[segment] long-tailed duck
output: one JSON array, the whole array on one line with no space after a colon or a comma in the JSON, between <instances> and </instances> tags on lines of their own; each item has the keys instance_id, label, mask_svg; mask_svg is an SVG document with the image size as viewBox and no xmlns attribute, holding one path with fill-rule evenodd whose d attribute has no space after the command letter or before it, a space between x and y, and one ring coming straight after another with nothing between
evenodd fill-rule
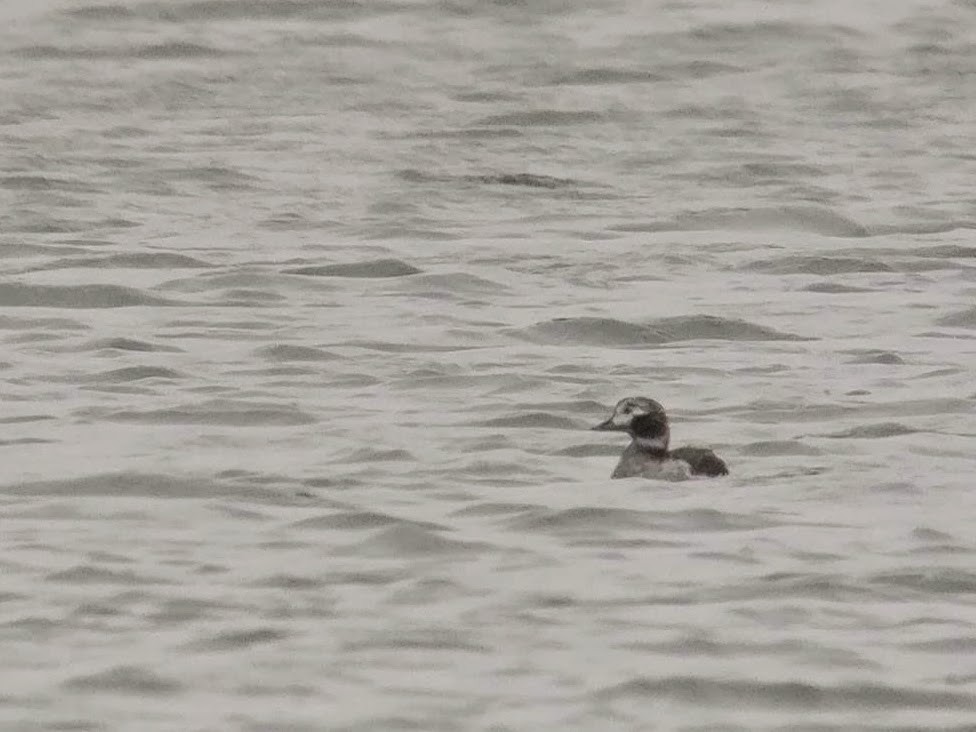
<instances>
[{"instance_id":1,"label":"long-tailed duck","mask_svg":"<svg viewBox=\"0 0 976 732\"><path fill-rule=\"evenodd\" d=\"M632 442L625 450L610 478L640 477L680 480L695 476L715 477L728 474L728 467L711 449L695 447L682 447L669 451L670 428L667 415L661 404L652 399L641 397L627 397L618 402L609 418L591 429L602 431L625 431L631 436Z\"/></svg>"}]
</instances>

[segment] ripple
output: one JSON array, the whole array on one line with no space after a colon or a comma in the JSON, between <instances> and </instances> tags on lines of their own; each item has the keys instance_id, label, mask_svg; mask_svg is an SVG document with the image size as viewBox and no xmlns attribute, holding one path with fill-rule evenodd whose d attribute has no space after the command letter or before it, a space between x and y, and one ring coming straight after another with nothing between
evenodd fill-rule
<instances>
[{"instance_id":1,"label":"ripple","mask_svg":"<svg viewBox=\"0 0 976 732\"><path fill-rule=\"evenodd\" d=\"M412 526L422 530L443 531L448 527L430 522L421 522L403 519L381 513L368 511L349 511L314 517L294 522L290 527L299 529L334 530L367 530L387 527L392 525L407 526Z\"/></svg>"},{"instance_id":2,"label":"ripple","mask_svg":"<svg viewBox=\"0 0 976 732\"><path fill-rule=\"evenodd\" d=\"M0 329L19 330L36 330L41 329L64 330L88 330L89 326L67 318L34 318L26 317L24 318L0 315Z\"/></svg>"},{"instance_id":3,"label":"ripple","mask_svg":"<svg viewBox=\"0 0 976 732\"><path fill-rule=\"evenodd\" d=\"M349 553L356 555L401 557L420 556L439 556L445 558L456 558L482 552L491 548L487 543L459 541L446 538L431 530L409 524L399 523L348 549Z\"/></svg>"},{"instance_id":4,"label":"ripple","mask_svg":"<svg viewBox=\"0 0 976 732\"><path fill-rule=\"evenodd\" d=\"M848 438L869 439L882 438L916 433L920 430L895 422L886 422L864 425L859 425L846 430L841 431L824 435L825 437L836 438Z\"/></svg>"},{"instance_id":5,"label":"ripple","mask_svg":"<svg viewBox=\"0 0 976 732\"><path fill-rule=\"evenodd\" d=\"M134 366L116 369L91 376L88 380L100 383L122 383L151 378L182 379L186 376L177 371L168 368L148 366Z\"/></svg>"},{"instance_id":6,"label":"ripple","mask_svg":"<svg viewBox=\"0 0 976 732\"><path fill-rule=\"evenodd\" d=\"M169 679L139 666L123 665L95 674L74 677L63 683L69 690L102 692L114 695L119 694L133 694L143 696L171 696L184 690L184 684L174 679Z\"/></svg>"},{"instance_id":7,"label":"ripple","mask_svg":"<svg viewBox=\"0 0 976 732\"><path fill-rule=\"evenodd\" d=\"M680 215L669 221L659 221L614 227L620 231L659 232L663 231L730 230L762 231L779 229L815 233L825 236L853 238L870 236L869 230L855 221L827 209L815 207L798 207L787 206L778 208L760 209L717 210Z\"/></svg>"},{"instance_id":8,"label":"ripple","mask_svg":"<svg viewBox=\"0 0 976 732\"><path fill-rule=\"evenodd\" d=\"M936 321L938 325L950 327L969 328L976 328L976 307L945 316Z\"/></svg>"},{"instance_id":9,"label":"ripple","mask_svg":"<svg viewBox=\"0 0 976 732\"><path fill-rule=\"evenodd\" d=\"M870 288L851 286L833 282L821 282L811 284L801 288L804 291L817 293L830 294L863 293L874 291Z\"/></svg>"},{"instance_id":10,"label":"ripple","mask_svg":"<svg viewBox=\"0 0 976 732\"><path fill-rule=\"evenodd\" d=\"M274 643L288 638L291 634L278 628L261 627L242 630L220 632L209 638L198 640L184 645L183 647L193 651L202 652L230 652L270 643Z\"/></svg>"},{"instance_id":11,"label":"ripple","mask_svg":"<svg viewBox=\"0 0 976 732\"><path fill-rule=\"evenodd\" d=\"M576 181L543 175L527 173L510 173L508 174L493 174L474 176L465 176L465 179L474 182L495 185L520 186L534 188L554 189L570 187L577 185Z\"/></svg>"},{"instance_id":12,"label":"ripple","mask_svg":"<svg viewBox=\"0 0 976 732\"><path fill-rule=\"evenodd\" d=\"M595 697L604 701L636 697L659 703L663 699L703 706L748 706L779 709L837 710L842 709L929 709L941 711L947 709L976 710L976 698L967 694L870 684L849 684L838 688L801 682L718 680L686 676L674 676L660 679L639 678L598 690Z\"/></svg>"},{"instance_id":13,"label":"ripple","mask_svg":"<svg viewBox=\"0 0 976 732\"><path fill-rule=\"evenodd\" d=\"M359 262L314 266L310 266L281 270L285 274L326 277L371 278L392 278L419 274L423 271L399 259L377 259Z\"/></svg>"},{"instance_id":14,"label":"ripple","mask_svg":"<svg viewBox=\"0 0 976 732\"><path fill-rule=\"evenodd\" d=\"M855 358L850 361L850 363L857 364L902 365L906 362L896 353L890 351L876 350L867 350L869 351L858 352Z\"/></svg>"},{"instance_id":15,"label":"ripple","mask_svg":"<svg viewBox=\"0 0 976 732\"><path fill-rule=\"evenodd\" d=\"M527 412L508 416L466 423L471 426L498 428L529 428L552 429L566 429L577 430L581 427L571 419L541 412Z\"/></svg>"},{"instance_id":16,"label":"ripple","mask_svg":"<svg viewBox=\"0 0 976 732\"><path fill-rule=\"evenodd\" d=\"M117 268L150 269L209 268L214 265L198 259L184 255L167 252L142 252L93 257L69 257L55 260L48 264L35 268L31 270L47 270L69 268L100 268L113 269Z\"/></svg>"},{"instance_id":17,"label":"ripple","mask_svg":"<svg viewBox=\"0 0 976 732\"><path fill-rule=\"evenodd\" d=\"M136 339L118 337L92 341L82 346L79 350L93 350L110 349L139 352L158 352L177 353L182 352L182 349L172 346L157 344Z\"/></svg>"},{"instance_id":18,"label":"ripple","mask_svg":"<svg viewBox=\"0 0 976 732\"><path fill-rule=\"evenodd\" d=\"M547 109L495 115L484 118L474 123L480 126L506 126L523 127L556 126L586 124L603 121L605 117L604 113L593 111L568 111Z\"/></svg>"},{"instance_id":19,"label":"ripple","mask_svg":"<svg viewBox=\"0 0 976 732\"><path fill-rule=\"evenodd\" d=\"M96 566L86 565L81 565L69 569L51 573L44 578L48 581L71 584L115 584L136 586L162 584L171 584L168 580L144 576L131 571L123 571L111 570Z\"/></svg>"},{"instance_id":20,"label":"ripple","mask_svg":"<svg viewBox=\"0 0 976 732\"><path fill-rule=\"evenodd\" d=\"M282 499L281 493L271 488L248 483L206 478L191 478L161 474L130 472L119 472L83 476L58 480L31 481L0 485L0 495L42 496L103 497L171 498L175 499L228 497L242 499Z\"/></svg>"},{"instance_id":21,"label":"ripple","mask_svg":"<svg viewBox=\"0 0 976 732\"><path fill-rule=\"evenodd\" d=\"M133 288L110 285L80 285L76 286L30 285L18 283L0 284L0 306L17 307L86 308L114 308L149 305L158 306L167 306L179 304L174 301L149 295Z\"/></svg>"},{"instance_id":22,"label":"ripple","mask_svg":"<svg viewBox=\"0 0 976 732\"><path fill-rule=\"evenodd\" d=\"M822 450L804 444L798 441L762 441L750 443L742 446L739 450L746 455L762 457L783 456L818 456L823 454Z\"/></svg>"},{"instance_id":23,"label":"ripple","mask_svg":"<svg viewBox=\"0 0 976 732\"><path fill-rule=\"evenodd\" d=\"M833 275L854 273L887 272L895 271L892 267L883 262L869 258L791 255L773 259L755 261L743 266L742 270L772 274L794 274Z\"/></svg>"},{"instance_id":24,"label":"ripple","mask_svg":"<svg viewBox=\"0 0 976 732\"><path fill-rule=\"evenodd\" d=\"M336 354L314 347L290 345L286 344L277 344L259 348L254 351L254 355L276 362L301 361L327 361L342 358Z\"/></svg>"},{"instance_id":25,"label":"ripple","mask_svg":"<svg viewBox=\"0 0 976 732\"><path fill-rule=\"evenodd\" d=\"M317 423L316 418L304 412L295 406L270 403L266 404L244 401L214 400L201 403L192 403L182 406L146 411L127 410L111 411L97 408L79 414L108 421L153 424L189 424L240 427L296 426Z\"/></svg>"},{"instance_id":26,"label":"ripple","mask_svg":"<svg viewBox=\"0 0 976 732\"><path fill-rule=\"evenodd\" d=\"M747 341L791 341L814 340L741 320L708 315L694 315L658 319L644 324L637 324L609 318L587 317L557 318L509 332L514 336L536 343L553 345L572 344L607 346L647 346L680 341L705 339Z\"/></svg>"}]
</instances>

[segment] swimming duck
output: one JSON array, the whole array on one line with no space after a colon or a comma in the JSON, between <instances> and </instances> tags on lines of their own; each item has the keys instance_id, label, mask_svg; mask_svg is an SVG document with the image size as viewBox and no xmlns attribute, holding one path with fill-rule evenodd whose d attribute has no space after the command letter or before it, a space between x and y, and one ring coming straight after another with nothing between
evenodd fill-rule
<instances>
[{"instance_id":1,"label":"swimming duck","mask_svg":"<svg viewBox=\"0 0 976 732\"><path fill-rule=\"evenodd\" d=\"M655 400L643 397L627 397L618 402L609 418L591 429L601 431L625 431L631 436L632 442L625 450L610 478L624 478L637 476L675 480L681 480L696 476L714 477L728 474L727 465L711 449L695 447L685 447L669 450L670 431L668 417L662 405Z\"/></svg>"}]
</instances>

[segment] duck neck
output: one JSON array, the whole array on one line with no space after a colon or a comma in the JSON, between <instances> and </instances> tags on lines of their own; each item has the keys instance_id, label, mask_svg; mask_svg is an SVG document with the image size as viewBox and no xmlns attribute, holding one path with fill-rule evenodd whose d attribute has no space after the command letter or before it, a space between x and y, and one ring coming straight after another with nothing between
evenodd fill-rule
<instances>
[{"instance_id":1,"label":"duck neck","mask_svg":"<svg viewBox=\"0 0 976 732\"><path fill-rule=\"evenodd\" d=\"M641 452L661 461L665 460L668 456L667 441L659 437L650 438L633 435L633 443Z\"/></svg>"}]
</instances>

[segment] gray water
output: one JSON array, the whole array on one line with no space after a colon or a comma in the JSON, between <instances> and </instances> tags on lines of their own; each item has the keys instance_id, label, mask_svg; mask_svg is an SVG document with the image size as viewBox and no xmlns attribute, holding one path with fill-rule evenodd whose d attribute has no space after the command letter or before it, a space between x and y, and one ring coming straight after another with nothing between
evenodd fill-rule
<instances>
[{"instance_id":1,"label":"gray water","mask_svg":"<svg viewBox=\"0 0 976 732\"><path fill-rule=\"evenodd\" d=\"M975 386L976 204L976 6L971 2L663 2L196 0L4 3L0 27L0 658L0 730L976 730ZM674 443L713 445L732 473L714 481L608 480L625 438L586 431L623 395L653 396L670 410Z\"/></svg>"}]
</instances>

